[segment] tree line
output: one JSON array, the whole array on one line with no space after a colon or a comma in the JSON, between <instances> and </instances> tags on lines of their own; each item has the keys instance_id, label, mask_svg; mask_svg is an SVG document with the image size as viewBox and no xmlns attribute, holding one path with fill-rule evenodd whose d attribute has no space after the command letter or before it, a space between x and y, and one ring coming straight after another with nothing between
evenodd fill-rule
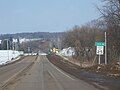
<instances>
[{"instance_id":1,"label":"tree line","mask_svg":"<svg viewBox=\"0 0 120 90\"><path fill-rule=\"evenodd\" d=\"M108 63L110 63L115 62L120 60L120 0L104 0L103 2L102 0L103 6L100 8L97 7L100 12L101 16L99 19L95 20L92 21L80 27L81 26L76 26L74 27L70 30L66 32L65 33L62 39L62 46L65 47L74 47L76 55L73 57L82 62L86 61L85 60L89 61L94 60L94 59L96 56L96 51L95 42L100 41L105 41L104 33L107 32L107 53ZM104 54L103 57L103 62L104 60Z\"/></svg>"}]
</instances>

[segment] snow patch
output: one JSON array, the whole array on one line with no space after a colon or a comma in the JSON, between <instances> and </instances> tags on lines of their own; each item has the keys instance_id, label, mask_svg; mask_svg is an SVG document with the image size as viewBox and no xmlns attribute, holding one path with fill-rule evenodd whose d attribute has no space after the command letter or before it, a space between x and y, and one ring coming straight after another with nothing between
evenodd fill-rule
<instances>
[{"instance_id":1,"label":"snow patch","mask_svg":"<svg viewBox=\"0 0 120 90\"><path fill-rule=\"evenodd\" d=\"M12 61L12 60L17 58L19 56L23 54L23 52L22 51L18 52L20 51L8 50L0 50L0 65L3 65L7 63Z\"/></svg>"},{"instance_id":2,"label":"snow patch","mask_svg":"<svg viewBox=\"0 0 120 90\"><path fill-rule=\"evenodd\" d=\"M59 54L65 56L71 56L75 55L75 51L74 48L70 47L68 48L66 48L60 51Z\"/></svg>"}]
</instances>

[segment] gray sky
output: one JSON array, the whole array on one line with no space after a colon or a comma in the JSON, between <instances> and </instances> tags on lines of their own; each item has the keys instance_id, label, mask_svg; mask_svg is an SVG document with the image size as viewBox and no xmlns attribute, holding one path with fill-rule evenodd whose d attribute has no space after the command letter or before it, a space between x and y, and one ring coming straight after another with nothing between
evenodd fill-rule
<instances>
[{"instance_id":1,"label":"gray sky","mask_svg":"<svg viewBox=\"0 0 120 90\"><path fill-rule=\"evenodd\" d=\"M96 8L95 6L97 3L97 5L99 4L98 0L0 0L0 34L7 33L11 33L30 32L58 32L65 31L71 28L76 25L83 25L89 21L90 21L99 17L99 13Z\"/></svg>"}]
</instances>

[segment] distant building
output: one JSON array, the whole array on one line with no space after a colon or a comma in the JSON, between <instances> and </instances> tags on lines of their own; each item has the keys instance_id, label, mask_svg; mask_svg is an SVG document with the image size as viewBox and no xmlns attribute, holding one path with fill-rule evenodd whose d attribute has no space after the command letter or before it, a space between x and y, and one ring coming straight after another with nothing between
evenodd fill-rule
<instances>
[{"instance_id":1,"label":"distant building","mask_svg":"<svg viewBox=\"0 0 120 90\"><path fill-rule=\"evenodd\" d=\"M19 41L20 43L33 41L42 40L42 38L38 38L30 39L24 38L20 38Z\"/></svg>"},{"instance_id":2,"label":"distant building","mask_svg":"<svg viewBox=\"0 0 120 90\"><path fill-rule=\"evenodd\" d=\"M19 39L13 39L13 43L12 41L13 45L13 50L19 50L20 46L20 44Z\"/></svg>"}]
</instances>

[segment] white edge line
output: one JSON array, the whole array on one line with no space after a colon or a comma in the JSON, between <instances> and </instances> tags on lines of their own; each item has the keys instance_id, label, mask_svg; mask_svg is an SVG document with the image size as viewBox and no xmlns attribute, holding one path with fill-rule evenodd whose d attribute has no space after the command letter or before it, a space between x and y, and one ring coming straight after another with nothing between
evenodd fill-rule
<instances>
[{"instance_id":1,"label":"white edge line","mask_svg":"<svg viewBox=\"0 0 120 90\"><path fill-rule=\"evenodd\" d=\"M76 80L74 79L68 75L66 74L55 66L48 60L48 61L51 65L53 67L61 73L66 76L72 80Z\"/></svg>"}]
</instances>

